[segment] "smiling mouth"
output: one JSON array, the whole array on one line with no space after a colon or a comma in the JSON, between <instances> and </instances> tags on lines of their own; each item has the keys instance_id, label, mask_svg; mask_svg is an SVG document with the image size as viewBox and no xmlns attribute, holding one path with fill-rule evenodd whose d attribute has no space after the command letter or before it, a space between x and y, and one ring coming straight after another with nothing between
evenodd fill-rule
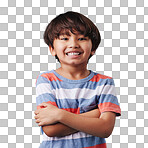
<instances>
[{"instance_id":1,"label":"smiling mouth","mask_svg":"<svg viewBox=\"0 0 148 148\"><path fill-rule=\"evenodd\" d=\"M66 53L67 56L80 55L82 53L80 52L70 52Z\"/></svg>"}]
</instances>

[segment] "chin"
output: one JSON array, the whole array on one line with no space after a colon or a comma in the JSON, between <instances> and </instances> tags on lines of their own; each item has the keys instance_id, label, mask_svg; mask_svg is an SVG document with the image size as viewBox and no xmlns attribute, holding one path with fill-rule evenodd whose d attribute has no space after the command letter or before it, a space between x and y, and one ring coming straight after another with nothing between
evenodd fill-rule
<instances>
[{"instance_id":1,"label":"chin","mask_svg":"<svg viewBox=\"0 0 148 148\"><path fill-rule=\"evenodd\" d=\"M77 66L88 65L86 63L76 62L70 62L69 65L73 66Z\"/></svg>"}]
</instances>

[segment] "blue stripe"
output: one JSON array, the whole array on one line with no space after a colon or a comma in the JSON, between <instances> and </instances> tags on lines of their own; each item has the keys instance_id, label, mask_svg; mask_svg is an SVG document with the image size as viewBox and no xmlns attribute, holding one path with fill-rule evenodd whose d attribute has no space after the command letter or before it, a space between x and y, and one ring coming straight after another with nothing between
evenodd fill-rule
<instances>
[{"instance_id":1,"label":"blue stripe","mask_svg":"<svg viewBox=\"0 0 148 148\"><path fill-rule=\"evenodd\" d=\"M94 83L99 83L99 86L104 85L115 85L114 82L114 80L112 79L101 79L97 82Z\"/></svg>"},{"instance_id":2,"label":"blue stripe","mask_svg":"<svg viewBox=\"0 0 148 148\"><path fill-rule=\"evenodd\" d=\"M92 97L93 98L87 99L83 98L77 99L56 99L54 96L54 95L46 93L46 94L39 95L36 99L36 101L37 105L41 104L41 103L50 101L55 102L56 102L57 106L60 108L65 108L63 109L70 108L76 108L80 107L81 110L82 108L82 112L86 111L86 107L87 109L87 111L96 108L96 107L98 103L97 99L97 95ZM90 109L87 108L90 107Z\"/></svg>"},{"instance_id":3,"label":"blue stripe","mask_svg":"<svg viewBox=\"0 0 148 148\"><path fill-rule=\"evenodd\" d=\"M110 102L114 104L119 105L118 101L116 96L110 94L106 95L105 94L101 94L99 99L99 103L101 103Z\"/></svg>"},{"instance_id":4,"label":"blue stripe","mask_svg":"<svg viewBox=\"0 0 148 148\"><path fill-rule=\"evenodd\" d=\"M96 137L92 136L93 137L88 137L77 139L69 139L50 141L43 141L40 146L39 148L79 148L88 147L100 144L106 143L105 139L103 138Z\"/></svg>"},{"instance_id":5,"label":"blue stripe","mask_svg":"<svg viewBox=\"0 0 148 148\"><path fill-rule=\"evenodd\" d=\"M59 108L80 108L80 113L87 112L94 109L98 108L98 104L108 102L110 102L114 104L119 105L118 101L116 96L109 94L105 95L103 94L99 96L96 95L89 99L82 98L78 99L57 99L56 101Z\"/></svg>"},{"instance_id":6,"label":"blue stripe","mask_svg":"<svg viewBox=\"0 0 148 148\"><path fill-rule=\"evenodd\" d=\"M118 102L117 97L113 95L109 94L105 95L103 94L98 96L96 95L89 99L82 98L78 99L66 99L68 98L62 99L57 99L56 101L59 108L75 108L89 106L94 106L99 103L103 103L108 102L115 103L113 104L119 105Z\"/></svg>"},{"instance_id":7,"label":"blue stripe","mask_svg":"<svg viewBox=\"0 0 148 148\"><path fill-rule=\"evenodd\" d=\"M43 74L49 73L53 73L57 75L57 73L56 72L52 70L53 71L49 71L41 73L38 77L36 84L36 86L42 83L49 83L51 85L51 89L56 89L57 87L57 89L61 88L66 89L81 88L95 89L97 86L106 85L114 85L114 80L112 79L106 78L108 79L101 79L97 82L93 81L95 82L89 80L88 78L88 81L84 81L84 82L80 80L84 80L85 79L77 80L72 80L70 81L74 82L76 81L80 83L69 83L70 80L63 77L59 75L58 76L59 78L60 76L62 80L62 78L66 81L58 81L60 80L53 81L55 80L51 81L48 81L48 79L44 77L40 76ZM93 72L92 71L93 75L97 75L98 74Z\"/></svg>"},{"instance_id":8,"label":"blue stripe","mask_svg":"<svg viewBox=\"0 0 148 148\"><path fill-rule=\"evenodd\" d=\"M93 78L94 74L94 72L90 71L90 74L86 77L82 79L78 80L74 80L68 79L64 77L59 74L54 70L52 70L51 73L54 73L55 76L59 78L59 79L63 81L71 84L72 83L77 84L77 83L81 84L79 83L84 83L88 81Z\"/></svg>"},{"instance_id":9,"label":"blue stripe","mask_svg":"<svg viewBox=\"0 0 148 148\"><path fill-rule=\"evenodd\" d=\"M50 101L55 102L56 100L56 99L53 94L46 93L41 95L40 94L37 98L36 96L36 104L38 105L44 102L46 102Z\"/></svg>"},{"instance_id":10,"label":"blue stripe","mask_svg":"<svg viewBox=\"0 0 148 148\"><path fill-rule=\"evenodd\" d=\"M79 103L78 99L57 99L57 104L59 108L65 108L63 109L70 108L78 108L79 107Z\"/></svg>"},{"instance_id":11,"label":"blue stripe","mask_svg":"<svg viewBox=\"0 0 148 148\"><path fill-rule=\"evenodd\" d=\"M114 85L114 81L111 79L99 79L101 80L97 82L89 81L88 81L84 83L75 83L77 84L72 83L68 83L63 81L59 81L59 80L56 81L52 80L54 81L49 81L44 77L39 77L37 81L37 84L35 85L38 85L42 83L46 83L50 84L50 88L51 90L56 89L61 89L59 88L68 89L81 88L94 89L92 90L96 89L96 87L103 85Z\"/></svg>"},{"instance_id":12,"label":"blue stripe","mask_svg":"<svg viewBox=\"0 0 148 148\"><path fill-rule=\"evenodd\" d=\"M60 108L66 109L67 108L72 108L77 109L75 108L80 108L80 113L86 112L94 109L98 107L96 106L100 103L110 102L114 104L119 105L118 101L116 96L109 94L106 95L102 94L99 96L96 95L89 99L82 98L78 99L66 99L68 98L62 99L56 99L54 96L54 95L46 93L41 95L36 98L37 105L41 104L43 102L47 102L49 101L56 102L57 106Z\"/></svg>"},{"instance_id":13,"label":"blue stripe","mask_svg":"<svg viewBox=\"0 0 148 148\"><path fill-rule=\"evenodd\" d=\"M76 108L80 107L80 109L85 110L82 108L88 107L86 106L95 106L93 108L91 107L91 109L97 108L96 107L98 103L98 96L96 95L91 98L89 99L82 98L78 99L57 99L56 101L59 108Z\"/></svg>"},{"instance_id":14,"label":"blue stripe","mask_svg":"<svg viewBox=\"0 0 148 148\"><path fill-rule=\"evenodd\" d=\"M42 83L49 83L48 79L44 77L40 76L39 76L37 80L36 85L37 86Z\"/></svg>"}]
</instances>

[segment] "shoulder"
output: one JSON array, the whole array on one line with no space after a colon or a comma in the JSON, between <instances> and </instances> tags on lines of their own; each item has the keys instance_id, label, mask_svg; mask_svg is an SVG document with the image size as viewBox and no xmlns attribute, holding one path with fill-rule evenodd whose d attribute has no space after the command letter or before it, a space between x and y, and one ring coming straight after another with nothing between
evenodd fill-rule
<instances>
[{"instance_id":1,"label":"shoulder","mask_svg":"<svg viewBox=\"0 0 148 148\"><path fill-rule=\"evenodd\" d=\"M54 70L50 70L52 71L47 71L39 74L36 80L36 84L41 83L48 83L52 81L58 81L56 80L62 81L54 74Z\"/></svg>"},{"instance_id":2,"label":"shoulder","mask_svg":"<svg viewBox=\"0 0 148 148\"><path fill-rule=\"evenodd\" d=\"M38 85L38 83L43 83L48 81L52 78L53 72L51 71L45 71L47 72L43 72L38 75L36 79L36 85Z\"/></svg>"},{"instance_id":3,"label":"shoulder","mask_svg":"<svg viewBox=\"0 0 148 148\"><path fill-rule=\"evenodd\" d=\"M90 81L97 82L103 82L101 81L106 82L113 82L113 78L109 76L104 75L99 73L94 72L93 71L94 75Z\"/></svg>"}]
</instances>

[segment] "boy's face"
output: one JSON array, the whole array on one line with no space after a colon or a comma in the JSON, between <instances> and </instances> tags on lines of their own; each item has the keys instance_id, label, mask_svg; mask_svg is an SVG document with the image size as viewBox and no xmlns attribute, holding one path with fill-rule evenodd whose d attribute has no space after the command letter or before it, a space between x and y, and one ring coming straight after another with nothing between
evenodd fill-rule
<instances>
[{"instance_id":1,"label":"boy's face","mask_svg":"<svg viewBox=\"0 0 148 148\"><path fill-rule=\"evenodd\" d=\"M69 35L63 34L60 35L59 38L55 39L53 43L53 47L55 48L50 47L50 51L53 56L57 55L60 61L61 65L63 64L67 65L76 66L84 64L87 65L88 59L91 54L93 55L94 53L94 51L91 51L92 47L92 43L90 39L89 38L82 35L77 32L74 34L72 34L69 30Z\"/></svg>"}]
</instances>

